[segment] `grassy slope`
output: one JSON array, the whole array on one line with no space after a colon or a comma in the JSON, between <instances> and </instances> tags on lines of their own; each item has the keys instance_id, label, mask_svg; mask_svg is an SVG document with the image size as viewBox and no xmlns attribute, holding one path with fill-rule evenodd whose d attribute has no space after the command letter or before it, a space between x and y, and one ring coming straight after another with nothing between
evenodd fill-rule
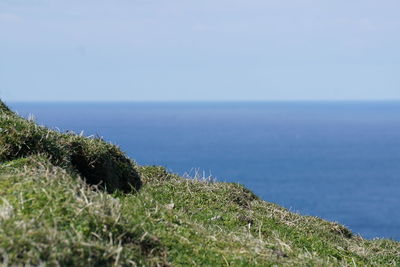
<instances>
[{"instance_id":1,"label":"grassy slope","mask_svg":"<svg viewBox=\"0 0 400 267\"><path fill-rule=\"evenodd\" d=\"M141 177L142 186L137 193L125 194L118 191L111 194L88 185L78 178L79 170L70 164L58 164L46 153L37 154L32 152L3 159L0 168L0 263L17 264L22 263L37 264L85 266L90 265L252 265L373 265L400 265L400 243L387 240L365 240L357 236L353 236L349 230L340 225L312 217L298 215L278 206L261 200L240 185L207 181L199 179L185 179L169 173L159 167L140 167L132 165ZM0 119L1 135L7 134L1 124L4 117L13 116L17 121L18 117L3 109Z\"/></svg>"}]
</instances>

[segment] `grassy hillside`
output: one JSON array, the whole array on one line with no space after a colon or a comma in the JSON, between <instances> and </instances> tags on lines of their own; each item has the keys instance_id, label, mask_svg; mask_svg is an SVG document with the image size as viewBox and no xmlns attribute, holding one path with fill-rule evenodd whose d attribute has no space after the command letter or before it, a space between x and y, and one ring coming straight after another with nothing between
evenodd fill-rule
<instances>
[{"instance_id":1,"label":"grassy hillside","mask_svg":"<svg viewBox=\"0 0 400 267\"><path fill-rule=\"evenodd\" d=\"M222 183L201 179L186 179L170 173L161 167L149 166L140 166L126 157L117 147L98 139L90 139L72 134L63 134L41 127L14 114L0 100L0 265L32 264L83 266L155 265L174 266L200 265L209 266L265 266L276 265L299 266L303 265L328 266L391 265L400 266L400 243L388 240L366 240L354 235L343 226L314 217L298 215L276 205L261 200L240 184Z\"/></svg>"}]
</instances>

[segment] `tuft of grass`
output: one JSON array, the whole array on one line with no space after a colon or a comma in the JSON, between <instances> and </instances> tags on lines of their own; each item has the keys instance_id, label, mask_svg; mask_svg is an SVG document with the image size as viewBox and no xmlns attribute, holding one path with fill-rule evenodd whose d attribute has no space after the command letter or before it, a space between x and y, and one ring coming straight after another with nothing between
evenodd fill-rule
<instances>
[{"instance_id":1,"label":"tuft of grass","mask_svg":"<svg viewBox=\"0 0 400 267\"><path fill-rule=\"evenodd\" d=\"M0 265L101 266L400 266L400 243L390 240L365 240L342 225L315 217L299 215L276 205L262 200L240 184L218 182L212 179L181 177L157 166L137 166L123 155L118 148L97 139L90 139L72 134L62 134L36 125L8 112L0 112ZM93 185L100 181L120 190L120 184L112 179L128 179L125 175L133 170L141 179L142 187L134 194L126 194L121 190L107 192ZM88 183L76 178L81 175Z\"/></svg>"},{"instance_id":2,"label":"tuft of grass","mask_svg":"<svg viewBox=\"0 0 400 267\"><path fill-rule=\"evenodd\" d=\"M69 169L76 171L90 184L103 186L110 192L117 190L128 192L140 189L141 182L135 162L126 157L124 153L116 146L108 143L98 138L89 138L77 135L73 133L63 134L38 125L31 121L26 120L12 113L8 112L10 110L0 101L2 107L0 115L0 162L4 162L37 154L46 155L54 165Z\"/></svg>"}]
</instances>

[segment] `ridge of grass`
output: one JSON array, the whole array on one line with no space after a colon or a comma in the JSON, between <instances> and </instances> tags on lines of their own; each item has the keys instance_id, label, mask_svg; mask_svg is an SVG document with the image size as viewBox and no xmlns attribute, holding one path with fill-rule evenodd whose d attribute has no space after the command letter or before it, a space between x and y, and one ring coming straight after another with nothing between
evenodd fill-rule
<instances>
[{"instance_id":1,"label":"ridge of grass","mask_svg":"<svg viewBox=\"0 0 400 267\"><path fill-rule=\"evenodd\" d=\"M41 149L16 154L4 152L0 167L0 265L93 266L384 266L400 266L400 243L389 240L366 240L354 234L344 226L314 217L296 214L274 204L262 200L240 184L216 182L196 177L189 179L170 173L163 167L133 165L142 184L141 188L133 194L127 194L119 190L108 193L100 187L85 183L83 179L76 179L82 174L70 161L69 150L60 150L63 157L59 160L41 145L30 145ZM7 112L1 115L0 124L6 119L18 121L23 119ZM8 126L8 132L0 132L0 147L8 144L4 135L8 135L12 126ZM70 136L59 133L51 133L57 136L54 142ZM23 126L24 133L21 144L29 131Z\"/></svg>"},{"instance_id":2,"label":"ridge of grass","mask_svg":"<svg viewBox=\"0 0 400 267\"><path fill-rule=\"evenodd\" d=\"M117 190L125 192L129 192L133 189L138 190L141 185L140 177L137 171L136 163L129 159L125 155L118 147L98 138L88 138L72 133L64 134L38 125L34 122L20 117L10 111L10 110L4 103L0 101L0 162L4 162L37 154L45 154L53 164L77 172L91 185L99 185L106 188L110 192Z\"/></svg>"}]
</instances>

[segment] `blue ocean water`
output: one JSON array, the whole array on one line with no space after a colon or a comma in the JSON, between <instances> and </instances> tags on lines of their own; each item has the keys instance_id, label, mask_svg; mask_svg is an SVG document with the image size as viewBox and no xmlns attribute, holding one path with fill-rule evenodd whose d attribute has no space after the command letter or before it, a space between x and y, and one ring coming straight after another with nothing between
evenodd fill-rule
<instances>
[{"instance_id":1,"label":"blue ocean water","mask_svg":"<svg viewBox=\"0 0 400 267\"><path fill-rule=\"evenodd\" d=\"M8 103L23 116L34 114L39 123L63 130L84 131L86 135L98 135L118 145L140 164L162 165L175 172L182 174L197 168L215 177L220 181L238 182L244 184L265 200L276 203L302 214L312 215L339 222L366 238L384 237L400 240L400 102L268 102L264 103Z\"/></svg>"}]
</instances>

